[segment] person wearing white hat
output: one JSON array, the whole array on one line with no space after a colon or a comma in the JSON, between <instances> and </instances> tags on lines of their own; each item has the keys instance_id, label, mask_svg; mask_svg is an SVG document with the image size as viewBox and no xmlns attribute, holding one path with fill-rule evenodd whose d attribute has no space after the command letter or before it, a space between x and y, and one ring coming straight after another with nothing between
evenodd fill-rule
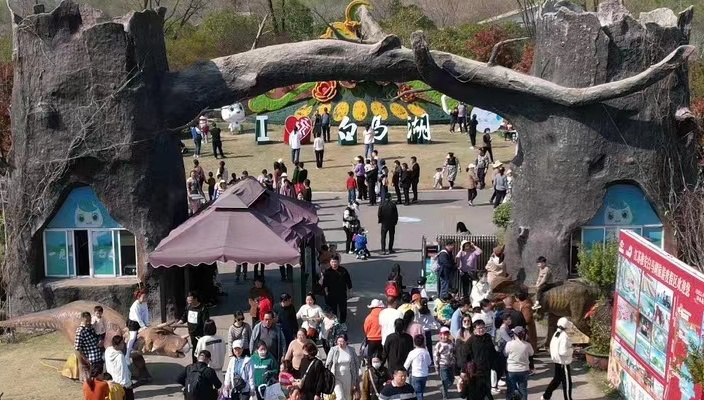
<instances>
[{"instance_id":1,"label":"person wearing white hat","mask_svg":"<svg viewBox=\"0 0 704 400\"><path fill-rule=\"evenodd\" d=\"M442 394L442 399L446 400L448 397L449 390L454 380L454 370L456 366L455 346L450 334L450 330L447 326L440 329L440 339L434 348L434 365L439 374L442 384L441 388Z\"/></svg>"},{"instance_id":2,"label":"person wearing white hat","mask_svg":"<svg viewBox=\"0 0 704 400\"><path fill-rule=\"evenodd\" d=\"M383 348L382 341L382 335L381 326L379 320L379 315L385 307L383 302L378 299L373 299L367 307L371 309L370 313L365 319L363 328L367 343L367 357L370 363L372 358L377 357L381 357Z\"/></svg>"},{"instance_id":3,"label":"person wearing white hat","mask_svg":"<svg viewBox=\"0 0 704 400\"><path fill-rule=\"evenodd\" d=\"M527 388L530 371L530 358L534 353L531 344L525 341L527 331L522 327L518 326L513 329L513 339L506 343L502 356L506 367L507 385L507 398L511 398L516 390L520 393L523 400L528 398Z\"/></svg>"},{"instance_id":4,"label":"person wearing white hat","mask_svg":"<svg viewBox=\"0 0 704 400\"><path fill-rule=\"evenodd\" d=\"M254 384L250 360L250 357L243 355L243 340L234 340L232 343L232 353L233 357L230 359L224 379L224 393L228 394L232 400L247 400L250 396L250 389Z\"/></svg>"},{"instance_id":5,"label":"person wearing white hat","mask_svg":"<svg viewBox=\"0 0 704 400\"><path fill-rule=\"evenodd\" d=\"M554 375L541 398L543 400L550 400L554 391L561 385L562 385L565 400L572 400L572 377L570 365L573 357L573 348L572 343L566 331L572 328L573 324L567 318L563 317L558 320L557 329L550 342L550 355L554 365Z\"/></svg>"}]
</instances>

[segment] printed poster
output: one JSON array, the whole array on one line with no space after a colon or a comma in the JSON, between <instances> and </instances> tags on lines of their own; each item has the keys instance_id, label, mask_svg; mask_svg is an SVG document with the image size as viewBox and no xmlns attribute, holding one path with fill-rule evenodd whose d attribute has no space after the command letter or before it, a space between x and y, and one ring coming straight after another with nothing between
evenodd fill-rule
<instances>
[{"instance_id":1,"label":"printed poster","mask_svg":"<svg viewBox=\"0 0 704 400\"><path fill-rule=\"evenodd\" d=\"M619 234L619 253L611 347L608 376L612 385L617 388L625 398L639 400L665 399L670 400L692 400L701 398L702 388L693 384L691 376L682 362L687 355L690 344L698 347L702 345L702 323L704 316L704 274L685 264L634 232L621 230Z\"/></svg>"}]
</instances>

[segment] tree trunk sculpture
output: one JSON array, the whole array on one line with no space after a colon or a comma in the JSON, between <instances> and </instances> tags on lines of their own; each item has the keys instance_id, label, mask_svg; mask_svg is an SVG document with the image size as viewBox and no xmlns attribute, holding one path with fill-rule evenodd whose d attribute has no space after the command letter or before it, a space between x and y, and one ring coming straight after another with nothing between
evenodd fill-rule
<instances>
[{"instance_id":1,"label":"tree trunk sculpture","mask_svg":"<svg viewBox=\"0 0 704 400\"><path fill-rule=\"evenodd\" d=\"M413 49L403 48L397 36L384 35L363 9L362 34L371 44L338 40L318 40L267 47L199 63L181 72L168 72L162 29L164 9L133 13L120 20L102 21L99 13L67 1L51 12L14 19L15 82L12 109L13 137L7 212L8 256L1 275L14 300L13 313L50 307L51 302L36 283L42 279L42 230L73 184L90 184L115 219L136 235L140 254L144 255L186 217L184 165L173 133L196 118L205 109L222 106L290 84L322 80L423 81L454 98L510 118L521 134L522 151L516 161L514 221L507 235L508 265L515 269L528 266L541 254L560 267L567 265L570 232L594 216L609 182L629 180L639 183L661 211L667 210L669 192L693 180L693 156L686 137L678 130L677 111L688 106L689 96L686 68L682 65L694 49L687 45L691 9L676 18L671 12L645 15L646 25L634 19L615 2L601 4L599 13L574 12L566 8L543 13L538 22L533 76L440 52L430 51L422 33L413 34ZM141 279L153 284L155 271L147 268ZM518 237L518 226L529 227L525 236Z\"/></svg>"}]
</instances>

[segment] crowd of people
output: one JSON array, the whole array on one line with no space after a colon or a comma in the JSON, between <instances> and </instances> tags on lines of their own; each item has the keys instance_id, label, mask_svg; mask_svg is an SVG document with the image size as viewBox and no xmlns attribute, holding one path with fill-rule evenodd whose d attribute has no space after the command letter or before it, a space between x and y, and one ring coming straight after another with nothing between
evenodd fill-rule
<instances>
[{"instance_id":1,"label":"crowd of people","mask_svg":"<svg viewBox=\"0 0 704 400\"><path fill-rule=\"evenodd\" d=\"M198 159L194 159L186 184L190 214L195 214L201 206L214 201L231 186L241 180L250 178L249 172L245 169L239 177L233 171L229 176L225 161L220 161L219 166L215 172L208 172L207 176ZM264 168L256 178L265 187L282 195L305 201L312 202L312 193L311 182L308 176L308 172L303 162L296 161L289 177L288 168L281 158L273 163L273 168L271 172ZM207 192L203 189L207 184Z\"/></svg>"},{"instance_id":2,"label":"crowd of people","mask_svg":"<svg viewBox=\"0 0 704 400\"><path fill-rule=\"evenodd\" d=\"M341 264L339 254L327 247L321 253L321 276L319 280L326 306L320 307L313 292L308 294L303 305L296 311L291 295L284 293L276 300L262 278L258 276L250 291L252 324L247 324L243 311L236 311L225 338L217 336L217 328L197 293L189 293L186 310L178 323L187 326L192 348L192 361L175 380L183 386L187 399L199 400L264 398L266 390L280 390L286 398L320 400L324 394L334 394L336 400L369 399L423 399L429 377L437 373L443 400L455 393L472 400L492 399L504 392L506 399L527 399L528 382L534 370L533 358L537 348L537 337L533 311L538 308L525 293L505 296L501 309L495 310L489 279L494 264L501 263L501 249L495 249L486 269L476 269L476 261L481 252L472 242L463 242L460 251L454 252L454 243L448 242L438 256L440 264L449 262L461 277L457 286L441 284L439 297L433 301L425 291L426 280L422 276L415 285L405 286L399 264L393 266L384 290L387 302L374 298L368 306L370 311L362 327L365 339L358 352L349 342L347 320L347 299L351 296L352 276ZM106 339L101 307L85 313L76 334L75 347L91 374L84 384L85 399L134 399L129 367L131 350L138 333L150 325L145 291L136 291L127 322L129 333L127 344L121 335ZM550 399L554 391L562 384L566 400L571 398L571 371L572 349L566 330L571 327L570 321L562 317L550 344L550 356L554 363L554 377L543 394L543 399ZM537 259L539 292L551 283L551 273L544 256ZM326 356L319 358L318 345L323 347Z\"/></svg>"}]
</instances>

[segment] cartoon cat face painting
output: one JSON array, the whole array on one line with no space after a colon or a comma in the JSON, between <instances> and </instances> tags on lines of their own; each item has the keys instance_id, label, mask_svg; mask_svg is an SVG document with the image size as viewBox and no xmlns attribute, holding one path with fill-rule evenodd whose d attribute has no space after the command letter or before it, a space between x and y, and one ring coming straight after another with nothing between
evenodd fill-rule
<instances>
[{"instance_id":1,"label":"cartoon cat face painting","mask_svg":"<svg viewBox=\"0 0 704 400\"><path fill-rule=\"evenodd\" d=\"M244 122L246 119L244 107L241 103L236 103L231 105L223 107L221 110L221 116L224 121L228 122L230 131L234 131L240 129L240 124Z\"/></svg>"},{"instance_id":2,"label":"cartoon cat face painting","mask_svg":"<svg viewBox=\"0 0 704 400\"><path fill-rule=\"evenodd\" d=\"M75 227L101 227L103 224L103 217L100 210L97 205L93 202L78 202L75 213Z\"/></svg>"},{"instance_id":3,"label":"cartoon cat face painting","mask_svg":"<svg viewBox=\"0 0 704 400\"><path fill-rule=\"evenodd\" d=\"M629 205L623 201L619 201L612 203L608 203L605 208L604 220L606 225L630 225L633 221L633 214Z\"/></svg>"}]
</instances>

